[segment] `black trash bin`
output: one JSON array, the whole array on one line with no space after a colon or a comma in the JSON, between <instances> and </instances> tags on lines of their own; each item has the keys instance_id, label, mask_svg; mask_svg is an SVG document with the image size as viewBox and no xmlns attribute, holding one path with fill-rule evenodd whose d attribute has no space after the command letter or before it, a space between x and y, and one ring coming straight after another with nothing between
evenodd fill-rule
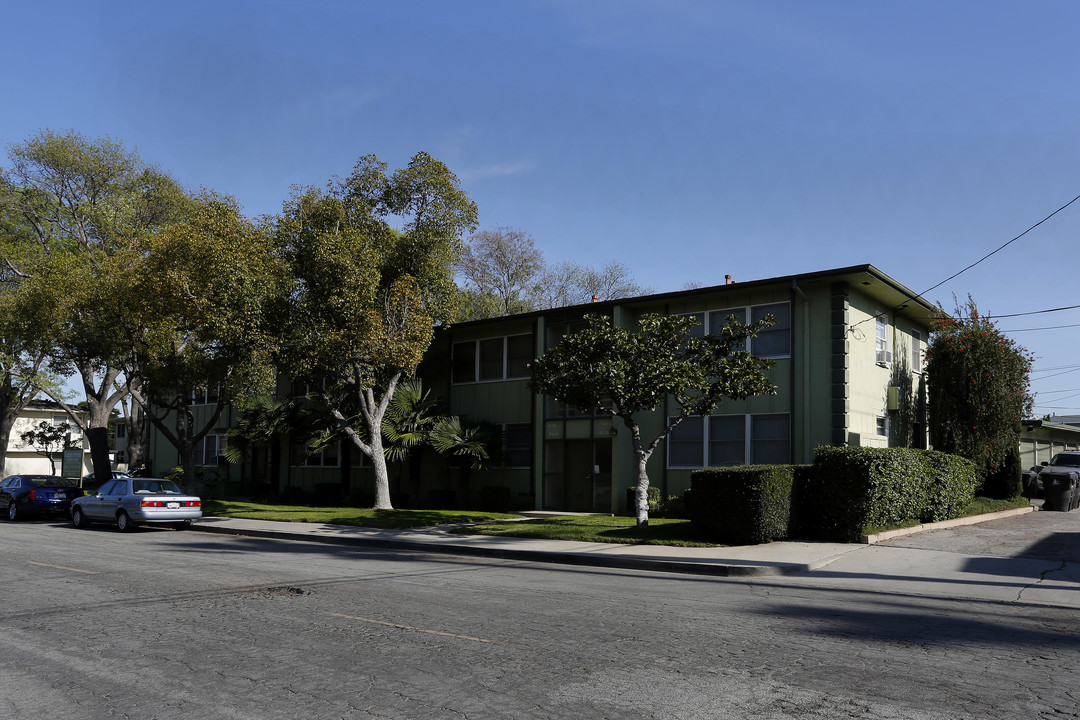
<instances>
[{"instance_id":1,"label":"black trash bin","mask_svg":"<svg viewBox=\"0 0 1080 720\"><path fill-rule=\"evenodd\" d=\"M1075 474L1049 474L1044 471L1041 476L1045 498L1043 509L1066 512L1073 509L1080 500L1080 493L1077 488L1077 482Z\"/></svg>"}]
</instances>

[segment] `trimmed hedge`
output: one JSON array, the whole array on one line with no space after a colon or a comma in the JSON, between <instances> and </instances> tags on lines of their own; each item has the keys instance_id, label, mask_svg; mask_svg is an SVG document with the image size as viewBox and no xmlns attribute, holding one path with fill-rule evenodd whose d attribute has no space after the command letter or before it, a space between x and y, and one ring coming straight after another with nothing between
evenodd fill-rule
<instances>
[{"instance_id":1,"label":"trimmed hedge","mask_svg":"<svg viewBox=\"0 0 1080 720\"><path fill-rule=\"evenodd\" d=\"M895 525L911 521L928 522L956 517L973 498L981 479L974 463L959 457L935 451L903 448L835 447L823 446L817 449L812 477L804 491L808 520L804 529L816 538L848 542L857 541L867 528Z\"/></svg>"},{"instance_id":2,"label":"trimmed hedge","mask_svg":"<svg viewBox=\"0 0 1080 720\"><path fill-rule=\"evenodd\" d=\"M688 495L687 513L700 537L707 541L728 544L752 544L765 543L788 536L792 505L792 495L796 474L800 466L759 465L724 468L711 468L693 472L691 476L691 489Z\"/></svg>"},{"instance_id":3,"label":"trimmed hedge","mask_svg":"<svg viewBox=\"0 0 1080 720\"><path fill-rule=\"evenodd\" d=\"M686 496L687 513L702 540L728 544L759 544L792 536L844 542L858 541L868 528L944 520L958 516L973 499L982 477L973 462L960 457L936 451L901 448L844 447L823 446L818 448L813 466L770 465L711 468L691 473L691 489Z\"/></svg>"}]
</instances>

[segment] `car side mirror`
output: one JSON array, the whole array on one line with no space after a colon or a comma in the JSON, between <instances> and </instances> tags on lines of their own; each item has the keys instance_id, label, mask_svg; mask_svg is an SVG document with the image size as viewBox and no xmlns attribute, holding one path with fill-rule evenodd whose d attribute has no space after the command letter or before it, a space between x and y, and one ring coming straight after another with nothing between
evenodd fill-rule
<instances>
[{"instance_id":1,"label":"car side mirror","mask_svg":"<svg viewBox=\"0 0 1080 720\"><path fill-rule=\"evenodd\" d=\"M1045 467L1049 465L1049 463L1048 461L1044 461L1040 463L1042 464L1041 465Z\"/></svg>"}]
</instances>

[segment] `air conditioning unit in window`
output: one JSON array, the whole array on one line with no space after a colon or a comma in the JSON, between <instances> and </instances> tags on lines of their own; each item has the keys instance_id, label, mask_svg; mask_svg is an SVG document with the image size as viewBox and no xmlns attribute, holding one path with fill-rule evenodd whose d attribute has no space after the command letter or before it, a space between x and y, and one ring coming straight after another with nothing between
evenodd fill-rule
<instances>
[{"instance_id":1,"label":"air conditioning unit in window","mask_svg":"<svg viewBox=\"0 0 1080 720\"><path fill-rule=\"evenodd\" d=\"M887 350L876 350L876 364L883 366L890 366L892 361L892 353Z\"/></svg>"}]
</instances>

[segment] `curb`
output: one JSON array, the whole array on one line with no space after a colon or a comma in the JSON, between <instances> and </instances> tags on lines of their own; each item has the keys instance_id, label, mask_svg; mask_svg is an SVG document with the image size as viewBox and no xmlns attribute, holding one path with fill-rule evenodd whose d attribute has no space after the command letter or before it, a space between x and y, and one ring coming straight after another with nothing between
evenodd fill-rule
<instances>
[{"instance_id":1,"label":"curb","mask_svg":"<svg viewBox=\"0 0 1080 720\"><path fill-rule=\"evenodd\" d=\"M929 530L942 529L975 524L1030 513L1037 509L1033 506L1016 508L990 513L952 519L881 532L876 534L862 536L860 540L863 544L873 544L881 541Z\"/></svg>"},{"instance_id":2,"label":"curb","mask_svg":"<svg viewBox=\"0 0 1080 720\"><path fill-rule=\"evenodd\" d=\"M667 561L635 557L608 556L551 551L521 550L423 542L382 538L348 537L334 537L300 534L283 531L210 526L194 523L189 531L239 536L310 542L335 545L358 546L415 552L478 557L619 569L642 570L723 577L749 577L778 576L809 572L825 563L795 563L764 565Z\"/></svg>"}]
</instances>

